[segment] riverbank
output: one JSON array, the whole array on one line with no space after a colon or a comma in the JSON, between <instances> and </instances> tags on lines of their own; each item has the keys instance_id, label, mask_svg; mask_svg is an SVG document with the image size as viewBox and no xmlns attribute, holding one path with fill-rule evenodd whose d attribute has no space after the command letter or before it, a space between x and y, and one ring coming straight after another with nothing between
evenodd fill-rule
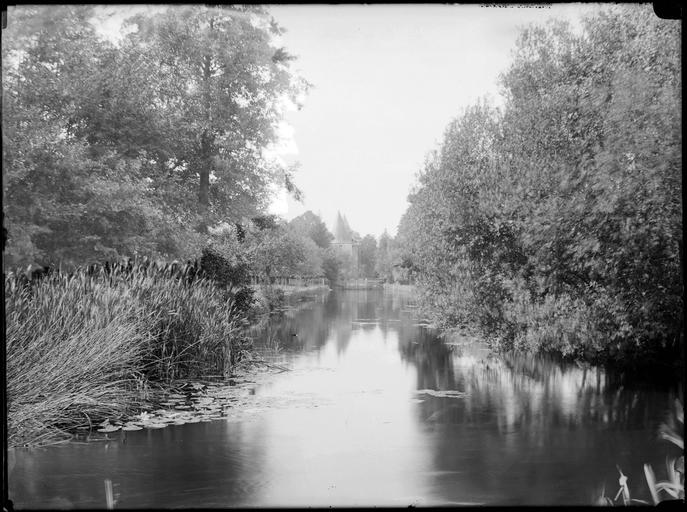
<instances>
[{"instance_id":1,"label":"riverbank","mask_svg":"<svg viewBox=\"0 0 687 512\"><path fill-rule=\"evenodd\" d=\"M267 365L254 357L248 326L263 314L283 308L286 299L302 297L330 289L325 285L298 286L294 285L252 286L254 303L246 312L238 309L232 292L207 279L189 279L184 275L175 275L169 268L134 266L124 270L90 272L83 268L70 275L54 274L32 283L10 272L5 280L7 331L8 439L10 446L49 444L71 438L79 430L91 431L124 426L127 420L160 407L166 401L166 394L174 394L180 380L211 378L226 379L233 375L238 365L249 366L254 370Z\"/></svg>"},{"instance_id":2,"label":"riverbank","mask_svg":"<svg viewBox=\"0 0 687 512\"><path fill-rule=\"evenodd\" d=\"M126 271L98 272L91 274L84 268L70 275L52 274L35 283L26 283L13 273L6 275L5 282L8 439L9 446L46 444L70 438L75 429L91 427L109 418L119 418L134 414L155 394L168 388L171 382L209 375L228 376L239 361L250 355L250 340L245 333L245 315L227 306L231 300L226 291L205 279L188 281L159 268L137 266Z\"/></svg>"},{"instance_id":3,"label":"riverbank","mask_svg":"<svg viewBox=\"0 0 687 512\"><path fill-rule=\"evenodd\" d=\"M263 284L259 285L251 285L254 301L248 316L253 320L260 322L259 318L274 312L283 310L286 304L289 299L297 299L330 290L329 286L320 284L307 286L278 284L266 285Z\"/></svg>"},{"instance_id":4,"label":"riverbank","mask_svg":"<svg viewBox=\"0 0 687 512\"><path fill-rule=\"evenodd\" d=\"M328 290L332 289L326 284L322 285L301 286L293 285L281 285L277 284L273 286L272 284L273 288L281 290L284 294L285 297L295 297ZM259 291L261 287L260 285L253 285L252 288L257 291Z\"/></svg>"},{"instance_id":5,"label":"riverbank","mask_svg":"<svg viewBox=\"0 0 687 512\"><path fill-rule=\"evenodd\" d=\"M397 292L402 292L415 293L416 289L415 285L408 284L390 283L383 283L383 289L388 291Z\"/></svg>"}]
</instances>

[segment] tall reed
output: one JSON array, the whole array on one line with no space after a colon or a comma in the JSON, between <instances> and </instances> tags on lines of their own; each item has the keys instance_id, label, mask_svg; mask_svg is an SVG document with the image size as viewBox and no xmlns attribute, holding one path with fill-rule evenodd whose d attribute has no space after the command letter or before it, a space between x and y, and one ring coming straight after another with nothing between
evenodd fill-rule
<instances>
[{"instance_id":1,"label":"tall reed","mask_svg":"<svg viewBox=\"0 0 687 512\"><path fill-rule=\"evenodd\" d=\"M237 356L232 357L232 344L245 351L245 337L242 333L241 322L222 290L205 280L185 280L163 268L135 265L131 269L90 272L83 269L68 275L54 273L37 282L27 283L16 274L10 272L5 279L5 297L7 336L6 350L7 372L9 445L42 443L68 437L67 431L75 426L92 424L98 419L125 414L140 401L140 388L149 380L168 380L183 377L194 377L209 373L228 373Z\"/></svg>"}]
</instances>

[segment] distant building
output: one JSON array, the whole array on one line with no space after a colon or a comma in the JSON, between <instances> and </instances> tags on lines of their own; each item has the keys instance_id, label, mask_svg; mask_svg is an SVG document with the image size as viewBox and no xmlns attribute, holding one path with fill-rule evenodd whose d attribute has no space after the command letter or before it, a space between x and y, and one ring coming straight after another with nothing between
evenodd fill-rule
<instances>
[{"instance_id":1,"label":"distant building","mask_svg":"<svg viewBox=\"0 0 687 512\"><path fill-rule=\"evenodd\" d=\"M342 253L350 256L352 264L351 273L353 274L349 277L359 277L359 253L360 237L351 229L345 216L337 212L337 219L333 230L334 238L330 245Z\"/></svg>"}]
</instances>

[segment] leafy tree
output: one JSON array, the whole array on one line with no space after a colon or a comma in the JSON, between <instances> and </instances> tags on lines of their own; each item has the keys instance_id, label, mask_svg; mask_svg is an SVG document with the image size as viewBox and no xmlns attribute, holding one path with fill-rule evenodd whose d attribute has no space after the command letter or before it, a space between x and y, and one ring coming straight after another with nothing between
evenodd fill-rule
<instances>
[{"instance_id":1,"label":"leafy tree","mask_svg":"<svg viewBox=\"0 0 687 512\"><path fill-rule=\"evenodd\" d=\"M322 268L325 276L329 282L330 286L334 285L343 277L347 267L350 266L350 258L346 258L346 255L337 250L333 247L329 247L323 251L323 255Z\"/></svg>"},{"instance_id":2,"label":"leafy tree","mask_svg":"<svg viewBox=\"0 0 687 512\"><path fill-rule=\"evenodd\" d=\"M375 277L376 273L375 273L377 250L377 240L371 235L367 235L360 241L359 252L359 264L363 276L368 277Z\"/></svg>"},{"instance_id":3,"label":"leafy tree","mask_svg":"<svg viewBox=\"0 0 687 512\"><path fill-rule=\"evenodd\" d=\"M208 236L192 231L224 221L238 222L243 215L254 216L264 210L271 185L280 183L295 192L290 172L263 157L263 151L274 142L283 104L308 86L290 71L290 55L272 46L273 37L281 31L260 6L232 9L195 6L173 7L153 16L140 14L127 22L136 29L116 45L98 37L92 24L95 12L92 6L22 6L10 10L8 28L3 30L3 55L4 211L8 232L7 265L58 262L72 264L124 255L144 254L186 258L195 257Z\"/></svg>"},{"instance_id":4,"label":"leafy tree","mask_svg":"<svg viewBox=\"0 0 687 512\"><path fill-rule=\"evenodd\" d=\"M320 248L325 249L329 246L334 237L329 231L322 219L311 211L308 211L290 221L290 226L297 232L312 239Z\"/></svg>"},{"instance_id":5,"label":"leafy tree","mask_svg":"<svg viewBox=\"0 0 687 512\"><path fill-rule=\"evenodd\" d=\"M101 68L100 57L111 50L107 43L100 41L88 21L93 9L88 6L63 6L47 12L44 7L16 8L11 11L9 27L3 33L3 62L4 202L9 241L5 264L14 265L35 261L42 263L61 261L65 264L114 257L121 254L151 253L164 254L175 241L176 233L155 202L145 195L147 184L139 173L142 163L140 159L123 157L111 150L95 151L77 130L80 104L95 94L92 81Z\"/></svg>"},{"instance_id":6,"label":"leafy tree","mask_svg":"<svg viewBox=\"0 0 687 512\"><path fill-rule=\"evenodd\" d=\"M378 276L384 279L388 282L393 282L393 257L392 253L393 249L393 240L385 229L381 236L378 244L375 261L375 271Z\"/></svg>"},{"instance_id":7,"label":"leafy tree","mask_svg":"<svg viewBox=\"0 0 687 512\"><path fill-rule=\"evenodd\" d=\"M250 230L246 236L247 252L255 273L273 282L275 277L292 276L316 276L322 274L322 257L318 248L313 241L296 233L284 224L280 224L275 227Z\"/></svg>"},{"instance_id":8,"label":"leafy tree","mask_svg":"<svg viewBox=\"0 0 687 512\"><path fill-rule=\"evenodd\" d=\"M269 198L268 185L277 182L288 185L288 171L265 159L262 152L277 140L276 127L282 113L284 100L296 101L296 97L306 86L305 82L295 79L289 68L289 62L294 59L282 48L273 48L271 40L283 31L261 6L230 7L176 6L154 17L138 16L129 21L139 28L129 36L131 43L140 49L145 48L147 72L165 86L156 96L157 101L171 111L175 125L174 155L175 171L185 186L182 192L196 191L199 206L205 222L221 217L232 218L264 208Z\"/></svg>"},{"instance_id":9,"label":"leafy tree","mask_svg":"<svg viewBox=\"0 0 687 512\"><path fill-rule=\"evenodd\" d=\"M448 127L441 149L429 155L400 226L398 238L405 246L401 254L418 278L426 311L445 327L475 320L498 344L536 350L552 350L576 357L643 358L678 347L682 328L682 233L680 191L681 156L678 23L657 19L647 6L618 6L585 21L583 34L575 36L564 22L526 28L520 35L512 64L500 78L507 102L499 112L482 102L468 109Z\"/></svg>"}]
</instances>

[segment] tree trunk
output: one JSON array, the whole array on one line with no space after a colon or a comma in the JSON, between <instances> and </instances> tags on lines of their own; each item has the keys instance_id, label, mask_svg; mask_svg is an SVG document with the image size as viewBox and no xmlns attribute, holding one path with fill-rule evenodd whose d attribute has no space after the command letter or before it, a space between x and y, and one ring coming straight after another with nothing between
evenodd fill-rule
<instances>
[{"instance_id":1,"label":"tree trunk","mask_svg":"<svg viewBox=\"0 0 687 512\"><path fill-rule=\"evenodd\" d=\"M212 168L211 146L208 135L204 132L201 139L200 157L198 163L199 182L198 197L200 208L201 221L199 226L199 230L202 234L207 232L208 222L210 175Z\"/></svg>"},{"instance_id":2,"label":"tree trunk","mask_svg":"<svg viewBox=\"0 0 687 512\"><path fill-rule=\"evenodd\" d=\"M200 180L199 185L199 203L203 210L207 210L209 203L209 182L210 170L209 166L205 160L201 169L199 169Z\"/></svg>"},{"instance_id":3,"label":"tree trunk","mask_svg":"<svg viewBox=\"0 0 687 512\"><path fill-rule=\"evenodd\" d=\"M212 146L214 141L211 139L211 135L206 128L202 133L200 142L199 175L199 188L198 197L200 208L201 218L200 231L206 234L208 226L208 222L210 175L212 167ZM211 66L212 60L211 55L208 54L203 57L202 80L203 78L203 94L206 120L211 123L210 108L210 96L209 85L211 77ZM210 30L213 30L214 19L210 18Z\"/></svg>"}]
</instances>

